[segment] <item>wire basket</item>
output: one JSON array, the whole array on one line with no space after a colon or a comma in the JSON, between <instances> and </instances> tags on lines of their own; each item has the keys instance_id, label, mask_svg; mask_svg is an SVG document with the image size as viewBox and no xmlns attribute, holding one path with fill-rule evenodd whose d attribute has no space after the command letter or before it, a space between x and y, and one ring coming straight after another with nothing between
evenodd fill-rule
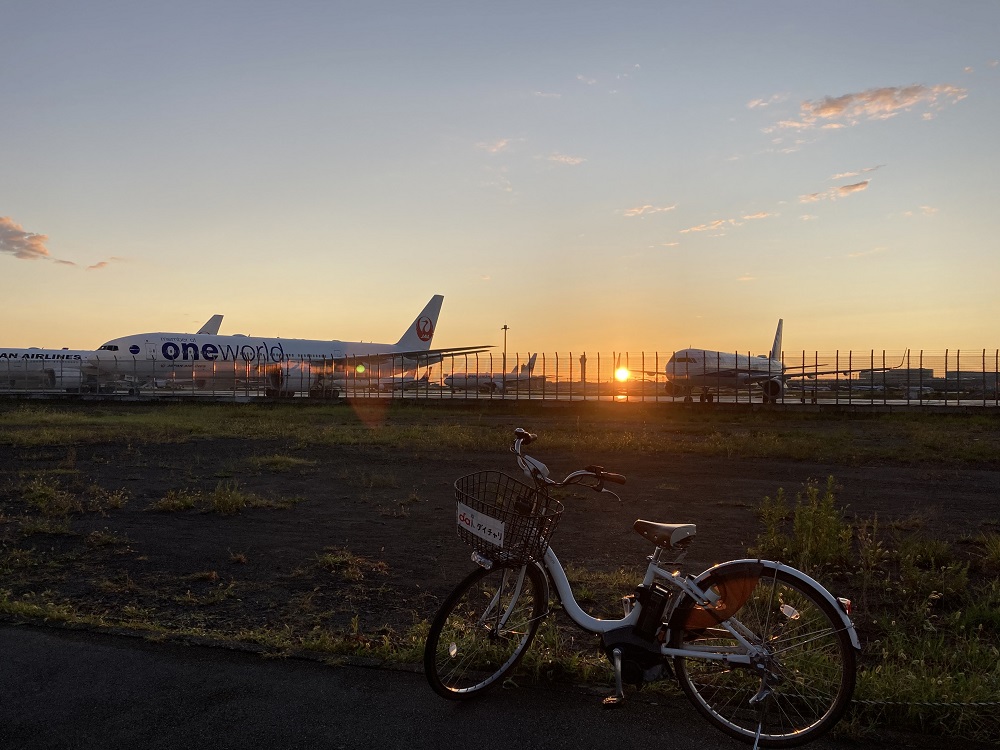
<instances>
[{"instance_id":1,"label":"wire basket","mask_svg":"<svg viewBox=\"0 0 1000 750\"><path fill-rule=\"evenodd\" d=\"M477 472L460 478L454 483L457 506L457 527L459 537L482 555L494 562L513 560L526 563L539 559L544 555L563 510L562 503L551 498L545 489L537 489L498 471L489 470Z\"/></svg>"}]
</instances>

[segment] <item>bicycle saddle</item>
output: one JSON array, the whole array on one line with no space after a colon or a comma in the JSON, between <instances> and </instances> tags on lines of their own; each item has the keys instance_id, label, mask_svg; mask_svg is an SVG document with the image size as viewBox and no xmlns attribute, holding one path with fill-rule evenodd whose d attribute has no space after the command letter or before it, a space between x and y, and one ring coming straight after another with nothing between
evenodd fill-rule
<instances>
[{"instance_id":1,"label":"bicycle saddle","mask_svg":"<svg viewBox=\"0 0 1000 750\"><path fill-rule=\"evenodd\" d=\"M633 527L636 532L653 542L657 547L668 545L673 548L682 548L687 546L693 541L696 534L696 524L666 524L640 520L635 521Z\"/></svg>"}]
</instances>

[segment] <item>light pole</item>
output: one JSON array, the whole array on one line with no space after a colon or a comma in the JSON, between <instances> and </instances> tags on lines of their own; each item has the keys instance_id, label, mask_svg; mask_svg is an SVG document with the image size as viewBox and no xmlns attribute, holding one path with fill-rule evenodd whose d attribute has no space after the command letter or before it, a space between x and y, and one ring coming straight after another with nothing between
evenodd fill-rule
<instances>
[{"instance_id":1,"label":"light pole","mask_svg":"<svg viewBox=\"0 0 1000 750\"><path fill-rule=\"evenodd\" d=\"M501 329L504 334L503 357L503 365L502 369L505 374L506 372L506 367L507 345L507 331L509 330L509 326L505 323Z\"/></svg>"}]
</instances>

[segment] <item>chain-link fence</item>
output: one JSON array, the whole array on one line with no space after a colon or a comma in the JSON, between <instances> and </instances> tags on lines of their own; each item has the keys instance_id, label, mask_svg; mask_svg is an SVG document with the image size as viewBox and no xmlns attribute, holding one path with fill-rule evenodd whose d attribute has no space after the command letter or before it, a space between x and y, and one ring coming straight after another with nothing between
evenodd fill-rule
<instances>
[{"instance_id":1,"label":"chain-link fence","mask_svg":"<svg viewBox=\"0 0 1000 750\"><path fill-rule=\"evenodd\" d=\"M965 350L912 350L784 352L780 362L746 352L707 352L515 353L482 353L431 361L394 356L357 358L213 361L198 360L179 363L163 360L86 355L76 358L45 355L0 357L0 394L84 394L92 396L192 396L221 398L294 397L336 398L523 399L749 403L758 402L837 404L1000 405L1000 350Z\"/></svg>"}]
</instances>

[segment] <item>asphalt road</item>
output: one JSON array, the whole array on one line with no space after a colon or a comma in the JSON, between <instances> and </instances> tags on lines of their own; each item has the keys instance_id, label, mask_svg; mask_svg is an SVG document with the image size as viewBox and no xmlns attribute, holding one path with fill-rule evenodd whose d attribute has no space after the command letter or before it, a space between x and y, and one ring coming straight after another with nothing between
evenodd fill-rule
<instances>
[{"instance_id":1,"label":"asphalt road","mask_svg":"<svg viewBox=\"0 0 1000 750\"><path fill-rule=\"evenodd\" d=\"M264 658L256 654L80 631L0 624L0 748L86 749L233 748L325 748L406 748L412 750L468 747L477 750L627 748L685 750L724 750L749 746L729 739L708 725L683 699L659 706L642 692L618 709L602 709L599 694L589 689L564 686L499 689L478 700L458 704L435 696L419 671L328 665L308 660ZM822 740L810 746L816 750L856 750L892 747L937 747L915 736L861 743Z\"/></svg>"}]
</instances>

